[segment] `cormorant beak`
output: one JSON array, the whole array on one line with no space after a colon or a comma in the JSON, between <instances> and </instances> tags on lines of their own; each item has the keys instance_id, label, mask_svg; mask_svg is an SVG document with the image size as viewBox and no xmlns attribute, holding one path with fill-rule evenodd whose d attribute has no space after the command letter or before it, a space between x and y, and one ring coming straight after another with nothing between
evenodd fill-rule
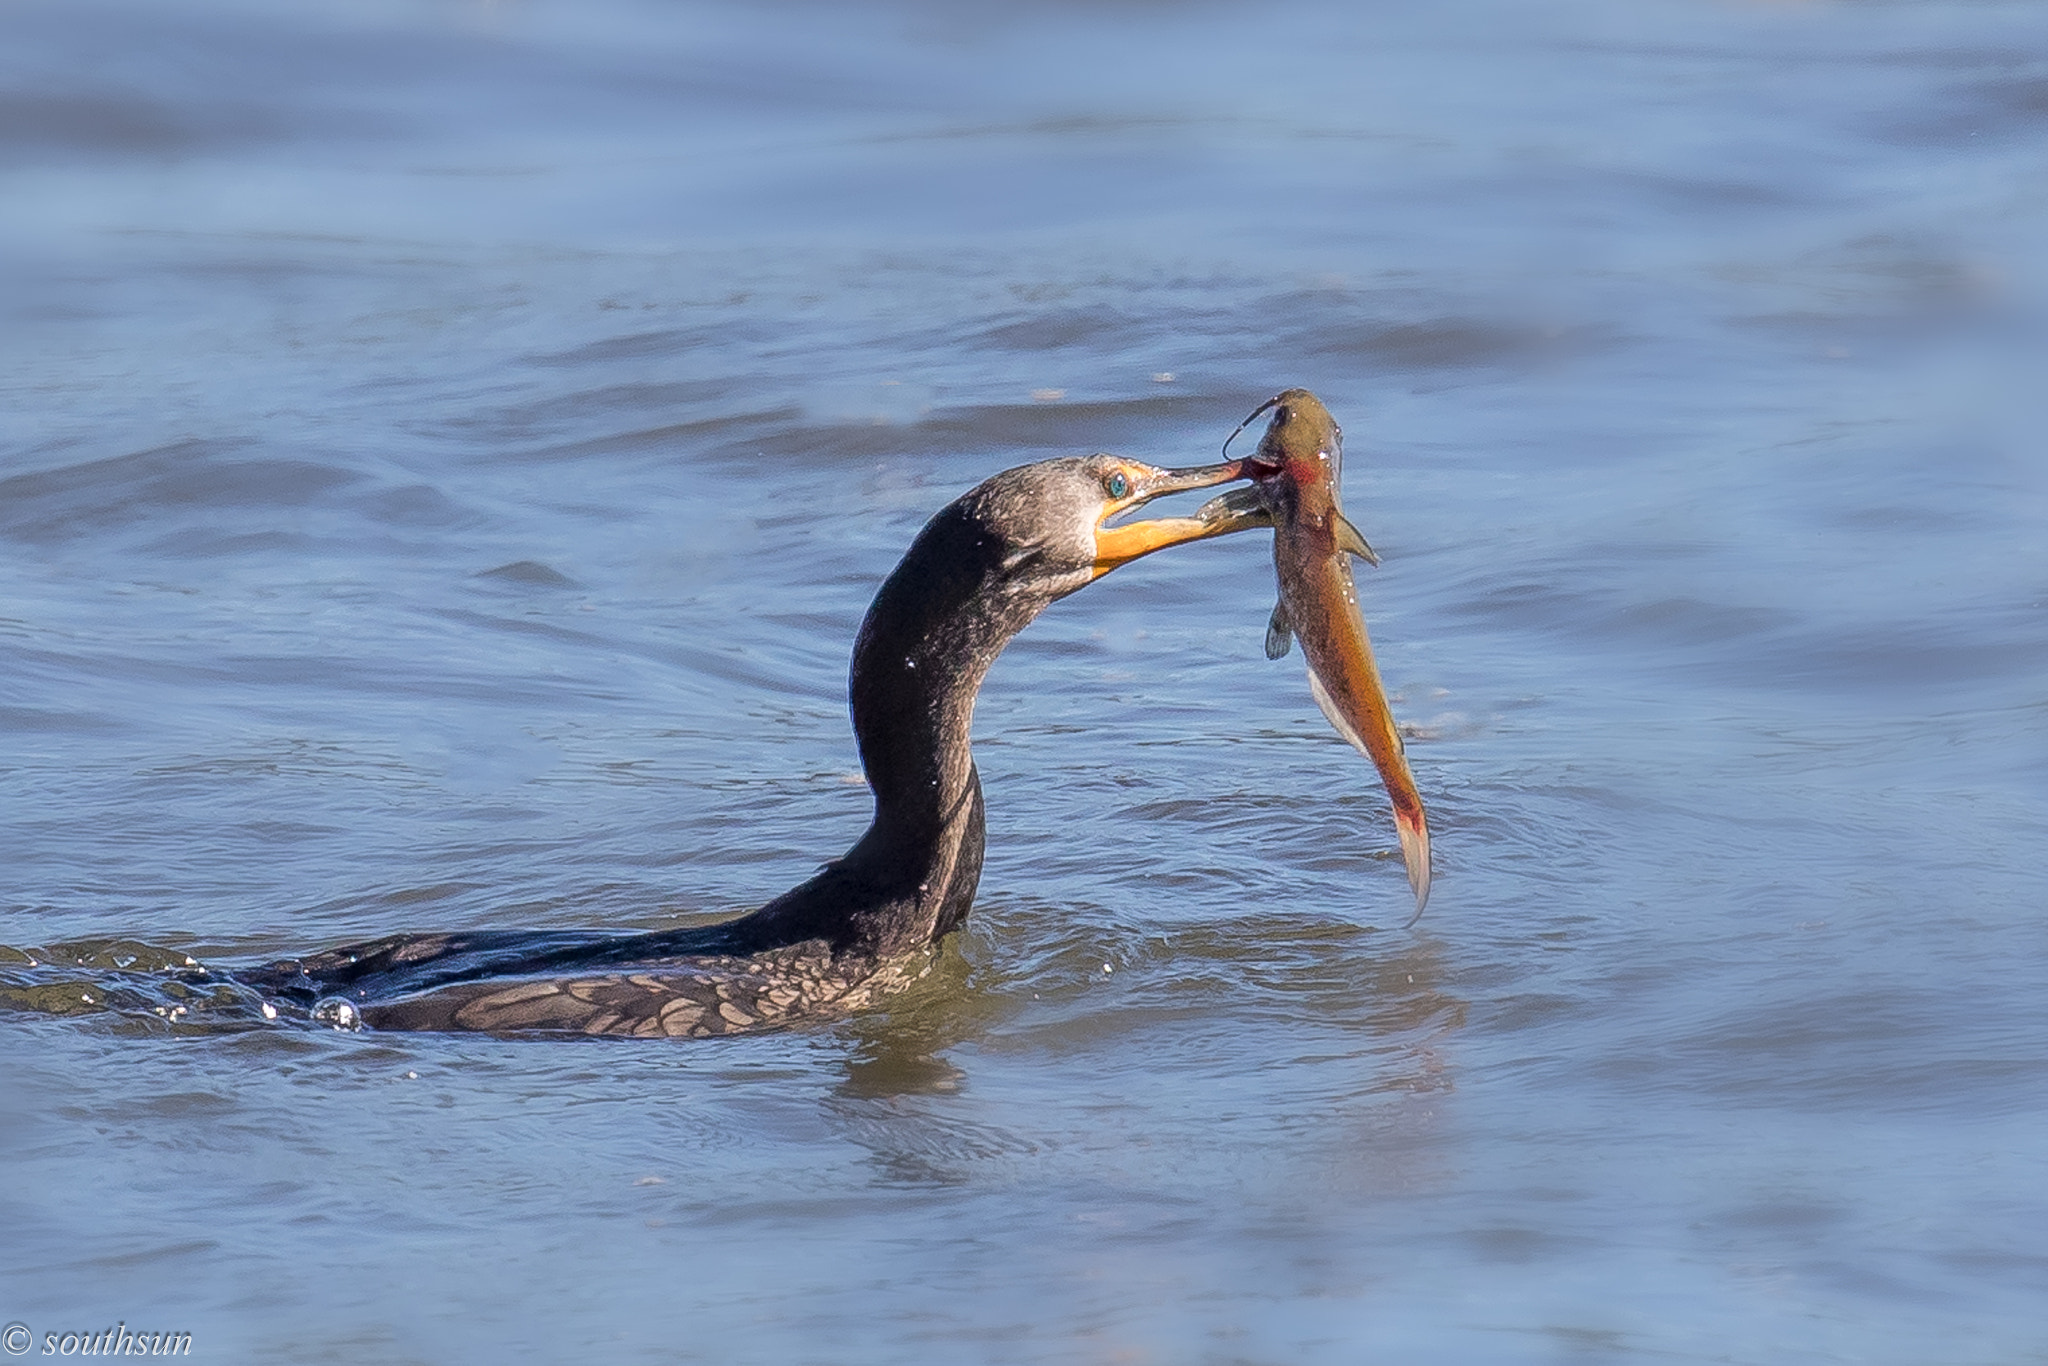
<instances>
[{"instance_id":1,"label":"cormorant beak","mask_svg":"<svg viewBox=\"0 0 2048 1366\"><path fill-rule=\"evenodd\" d=\"M1164 469L1127 461L1120 467L1130 486L1126 497L1107 499L1096 525L1093 577L1097 578L1137 558L1164 547L1272 524L1261 502L1257 509L1229 504L1225 497L1214 498L1193 516L1161 518L1114 526L1106 525L1113 518L1168 494L1213 486L1251 475L1250 462L1242 460L1189 469Z\"/></svg>"}]
</instances>

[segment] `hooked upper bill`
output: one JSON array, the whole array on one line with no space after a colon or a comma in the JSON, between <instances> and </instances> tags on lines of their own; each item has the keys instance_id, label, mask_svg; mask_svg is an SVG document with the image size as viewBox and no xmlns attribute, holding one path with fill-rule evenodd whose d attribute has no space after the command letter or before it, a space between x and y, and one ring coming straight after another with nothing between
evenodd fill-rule
<instances>
[{"instance_id":1,"label":"hooked upper bill","mask_svg":"<svg viewBox=\"0 0 2048 1366\"><path fill-rule=\"evenodd\" d=\"M1120 495L1112 475L1105 491L1107 500L1095 530L1094 577L1098 577L1153 551L1184 542L1206 539L1261 525L1271 525L1269 521L1203 514L1219 499L1190 516L1156 518L1109 526L1108 521L1167 494L1205 488L1248 476L1249 470L1244 460L1187 469L1165 469L1127 460L1116 467L1126 482Z\"/></svg>"}]
</instances>

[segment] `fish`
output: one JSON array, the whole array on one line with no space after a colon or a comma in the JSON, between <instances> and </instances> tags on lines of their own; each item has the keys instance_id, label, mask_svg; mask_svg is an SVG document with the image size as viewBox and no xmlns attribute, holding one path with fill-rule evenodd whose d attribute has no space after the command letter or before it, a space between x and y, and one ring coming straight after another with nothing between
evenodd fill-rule
<instances>
[{"instance_id":1,"label":"fish","mask_svg":"<svg viewBox=\"0 0 2048 1366\"><path fill-rule=\"evenodd\" d=\"M1376 567L1380 557L1341 510L1339 489L1342 455L1342 431L1323 403L1308 389L1291 388L1261 405L1236 429L1240 431L1269 409L1273 415L1255 453L1240 463L1251 484L1214 498L1195 515L1241 528L1269 524L1274 529L1273 556L1279 591L1264 640L1267 658L1280 659L1299 639L1313 697L1336 732L1372 761L1388 793L1418 919L1428 901L1432 876L1427 817L1376 665L1349 563L1354 557Z\"/></svg>"}]
</instances>

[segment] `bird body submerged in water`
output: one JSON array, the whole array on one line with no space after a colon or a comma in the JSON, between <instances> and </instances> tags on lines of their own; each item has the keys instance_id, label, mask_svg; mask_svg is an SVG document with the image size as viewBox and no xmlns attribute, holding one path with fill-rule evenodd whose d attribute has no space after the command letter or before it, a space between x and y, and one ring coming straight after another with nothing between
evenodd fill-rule
<instances>
[{"instance_id":1,"label":"bird body submerged in water","mask_svg":"<svg viewBox=\"0 0 2048 1366\"><path fill-rule=\"evenodd\" d=\"M984 838L983 795L968 743L977 692L989 667L1008 641L1053 602L1151 550L1265 523L1230 510L1111 526L1112 519L1161 495L1241 478L1241 464L1169 471L1107 455L1042 462L998 474L934 515L879 590L857 635L849 681L853 724L875 807L872 823L856 845L803 883L750 914L719 924L636 935L493 931L395 936L233 974L274 1002L332 1024L393 1030L548 1031L594 1035L699 1036L747 1032L855 1009L904 984L928 963L928 949L966 917L980 876Z\"/></svg>"}]
</instances>

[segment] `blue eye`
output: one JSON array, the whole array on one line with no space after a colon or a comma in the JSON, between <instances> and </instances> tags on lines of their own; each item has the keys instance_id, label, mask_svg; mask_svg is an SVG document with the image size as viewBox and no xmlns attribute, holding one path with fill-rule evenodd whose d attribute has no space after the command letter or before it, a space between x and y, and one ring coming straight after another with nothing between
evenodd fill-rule
<instances>
[{"instance_id":1,"label":"blue eye","mask_svg":"<svg viewBox=\"0 0 2048 1366\"><path fill-rule=\"evenodd\" d=\"M1110 498L1120 500L1127 496L1130 490L1130 482L1122 472L1115 472L1108 476L1104 486Z\"/></svg>"}]
</instances>

